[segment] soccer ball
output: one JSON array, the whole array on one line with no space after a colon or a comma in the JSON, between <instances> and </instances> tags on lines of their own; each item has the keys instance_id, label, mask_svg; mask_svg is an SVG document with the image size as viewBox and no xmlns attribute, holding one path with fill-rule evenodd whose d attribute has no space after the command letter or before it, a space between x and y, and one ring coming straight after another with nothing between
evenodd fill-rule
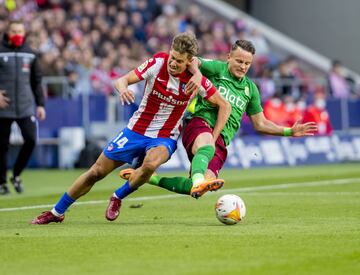
<instances>
[{"instance_id":1,"label":"soccer ball","mask_svg":"<svg viewBox=\"0 0 360 275\"><path fill-rule=\"evenodd\" d=\"M245 203L244 202L239 196L231 194L227 194L220 197L217 202L215 206L215 211L217 219L221 222L227 225L233 225L237 223L243 219L245 217L246 211Z\"/></svg>"}]
</instances>

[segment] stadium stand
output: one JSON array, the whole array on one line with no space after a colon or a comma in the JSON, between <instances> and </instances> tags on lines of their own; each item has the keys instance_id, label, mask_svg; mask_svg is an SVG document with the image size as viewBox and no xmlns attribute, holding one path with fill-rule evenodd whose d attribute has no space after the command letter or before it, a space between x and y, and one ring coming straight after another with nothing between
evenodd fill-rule
<instances>
[{"instance_id":1,"label":"stadium stand","mask_svg":"<svg viewBox=\"0 0 360 275\"><path fill-rule=\"evenodd\" d=\"M30 32L27 39L31 46L40 51L44 73L53 79L46 79L48 97L60 96L75 97L81 94L103 94L108 95L112 93L111 81L155 52L167 49L173 35L182 31L192 31L196 33L200 43L200 55L207 57L224 59L231 44L234 40L241 38L253 41L257 50L256 58L250 76L261 80L264 74L278 79L276 88L283 90L289 89L289 84L283 84L282 80L295 80L305 83L301 88L301 92L314 92L315 84L311 84L312 80L318 77L324 78L325 74L315 70L293 56L287 57L286 49L279 53L270 44L267 38L256 28L243 19L239 19L231 21L223 19L219 15L196 4L187 5L179 4L172 0L146 1L142 0L134 1L125 0L121 1L60 1L43 0L39 1L16 1L12 8L0 7L0 14L3 19L0 26L0 31L3 32L7 19L21 19L25 21ZM295 97L299 96L299 91L295 91ZM55 81L57 75L59 81Z\"/></svg>"},{"instance_id":2,"label":"stadium stand","mask_svg":"<svg viewBox=\"0 0 360 275\"><path fill-rule=\"evenodd\" d=\"M62 106L60 113L53 113L50 107L47 121L40 124L40 133L43 143L53 145L56 141L61 127L81 126L85 129L87 136L99 135L91 124L96 123L124 123L137 107L131 106L122 107L114 101L112 81L157 51L167 51L173 35L183 31L193 31L199 40L200 55L209 58L225 59L230 46L234 40L244 38L252 41L258 51L249 76L254 79L260 88L265 108L280 100L284 116L292 117L283 123L289 126L294 121L293 117L305 111L305 107L313 102L316 94L322 93L327 95L327 108L334 131L357 129L360 125L358 112L360 91L353 79L344 74L345 70L335 70L327 71L325 65L316 67L309 60L317 60L318 64L326 64L321 58L317 59L310 54L299 55L295 56L289 48L281 47L268 37L279 37L275 30L268 34L269 28L260 24L255 24L254 20L236 10L226 10L228 16L224 17L224 11L217 10L213 4L220 1L124 0L103 0L64 1L48 0L26 1L8 1L0 7L0 33L4 32L8 20L19 19L24 21L29 32L27 39L28 43L39 52L45 77L43 83L47 93L49 106ZM242 134L254 134L248 119L244 118ZM339 96L337 90L339 83L349 88ZM133 88L137 91L143 90L141 85ZM271 113L271 109L264 112Z\"/></svg>"}]
</instances>

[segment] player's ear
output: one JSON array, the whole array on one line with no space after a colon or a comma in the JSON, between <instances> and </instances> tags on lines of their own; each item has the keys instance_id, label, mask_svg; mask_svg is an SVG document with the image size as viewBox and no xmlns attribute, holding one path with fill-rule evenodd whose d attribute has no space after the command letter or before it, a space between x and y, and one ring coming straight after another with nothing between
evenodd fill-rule
<instances>
[{"instance_id":1,"label":"player's ear","mask_svg":"<svg viewBox=\"0 0 360 275\"><path fill-rule=\"evenodd\" d=\"M187 59L186 65L189 66L190 66L192 62L192 58L194 58L189 56Z\"/></svg>"}]
</instances>

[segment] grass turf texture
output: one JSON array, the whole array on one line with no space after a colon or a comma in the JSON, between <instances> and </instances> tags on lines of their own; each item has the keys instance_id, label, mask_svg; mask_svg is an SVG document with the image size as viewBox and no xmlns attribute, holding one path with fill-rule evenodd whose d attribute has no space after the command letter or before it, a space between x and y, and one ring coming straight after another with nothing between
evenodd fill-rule
<instances>
[{"instance_id":1,"label":"grass turf texture","mask_svg":"<svg viewBox=\"0 0 360 275\"><path fill-rule=\"evenodd\" d=\"M153 186L144 186L130 197L123 205L120 217L114 222L105 221L104 214L108 197L122 182L115 172L96 185L80 202L95 200L97 204L82 204L71 206L63 223L42 226L30 225L28 221L50 207L23 210L9 211L4 208L54 204L75 178L80 174L80 170L61 171L57 170L27 170L23 177L25 193L21 195L15 194L0 197L0 264L1 274L229 274L360 274L360 164L340 165L224 171L221 176L226 180L225 188L217 192L207 194L198 200L185 196L165 196L174 194ZM226 226L215 220L214 205L219 196L227 193L239 194L247 205L247 215L245 220L234 226ZM354 180L340 183L333 180L354 178ZM130 208L129 205L143 203L142 208ZM288 183L301 183L296 186L280 186ZM316 182L311 186L301 185L305 182ZM261 188L269 185L277 185L266 190ZM169 175L186 175L184 171Z\"/></svg>"}]
</instances>

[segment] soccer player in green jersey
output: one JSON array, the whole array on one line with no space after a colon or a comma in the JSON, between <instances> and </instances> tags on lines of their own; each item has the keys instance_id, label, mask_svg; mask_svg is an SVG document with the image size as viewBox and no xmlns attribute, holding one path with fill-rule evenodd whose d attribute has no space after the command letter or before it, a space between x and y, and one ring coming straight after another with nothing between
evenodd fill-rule
<instances>
[{"instance_id":1,"label":"soccer player in green jersey","mask_svg":"<svg viewBox=\"0 0 360 275\"><path fill-rule=\"evenodd\" d=\"M238 40L232 46L227 62L198 58L194 58L193 65L194 75L191 84L199 86L199 80L202 74L210 80L226 100L231 104L232 112L226 124L217 140L213 140L213 131L217 116L217 109L202 98L198 97L191 119L186 126L183 133L182 141L191 162L191 170L189 179L182 177L169 178L153 175L150 180L150 184L156 185L177 193L188 194L196 198L201 196L208 191L214 191L221 188L223 184L208 186L196 185L205 179L216 179L227 157L227 147L240 127L242 116L246 112L256 130L261 133L270 135L299 137L313 135L317 130L316 124L312 122L301 124L300 119L290 128L280 126L265 118L261 104L260 95L257 86L246 75L252 63L255 52L255 48L250 41ZM132 172L131 168L120 172L120 176L125 178Z\"/></svg>"}]
</instances>

